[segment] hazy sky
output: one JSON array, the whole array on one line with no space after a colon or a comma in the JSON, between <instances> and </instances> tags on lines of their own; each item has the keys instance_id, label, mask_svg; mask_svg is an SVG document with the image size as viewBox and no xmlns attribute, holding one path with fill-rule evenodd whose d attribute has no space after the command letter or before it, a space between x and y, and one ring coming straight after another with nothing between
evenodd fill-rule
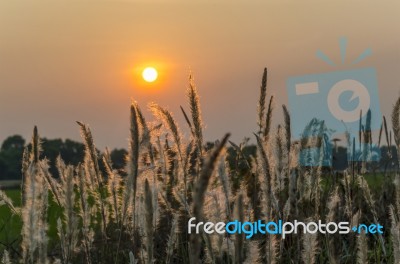
<instances>
[{"instance_id":1,"label":"hazy sky","mask_svg":"<svg viewBox=\"0 0 400 264\"><path fill-rule=\"evenodd\" d=\"M139 102L149 120L153 119L147 109L148 102L155 101L173 111L182 128L186 127L178 106L187 107L185 92L189 70L193 71L200 94L204 120L206 125L205 135L208 140L219 138L226 132L232 132L236 142L256 130L256 109L263 67L269 67L269 92L277 96L276 109L280 112L280 105L287 102L285 83L288 77L362 67L376 67L383 115L388 115L400 91L400 1L266 1L260 2L196 1L64 1L6 1L0 0L0 142L9 135L18 133L29 139L34 124L38 125L41 135L50 138L65 138L80 139L76 119L91 125L97 146L123 147L127 146L130 98ZM348 38L348 61L355 59L364 49L371 48L374 54L356 66L347 63L333 67L316 58L315 53L320 48L336 62L340 61L338 41L343 35ZM160 71L160 79L152 85L144 85L138 72L146 65L155 65Z\"/></svg>"}]
</instances>

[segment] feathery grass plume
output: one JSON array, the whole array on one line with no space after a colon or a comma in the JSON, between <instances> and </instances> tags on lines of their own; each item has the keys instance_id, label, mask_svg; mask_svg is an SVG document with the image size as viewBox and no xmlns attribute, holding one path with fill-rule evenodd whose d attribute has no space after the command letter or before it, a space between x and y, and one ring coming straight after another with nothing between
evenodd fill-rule
<instances>
[{"instance_id":1,"label":"feathery grass plume","mask_svg":"<svg viewBox=\"0 0 400 264\"><path fill-rule=\"evenodd\" d=\"M63 259L64 263L69 263L71 260L76 249L76 246L78 242L78 225L79 223L74 211L75 203L74 177L74 169L72 166L68 166L65 171L65 175L59 175L65 180L61 189L63 190L62 197L62 205L64 209L63 213L64 217L63 221L65 225L65 232L62 224L58 228L60 239L65 238L63 252L64 250L64 255Z\"/></svg>"},{"instance_id":2,"label":"feathery grass plume","mask_svg":"<svg viewBox=\"0 0 400 264\"><path fill-rule=\"evenodd\" d=\"M141 129L139 144L139 146L142 146L147 149L150 160L150 165L155 166L154 148L153 147L152 140L152 136L161 126L161 124L158 125L150 128L149 127L139 106L135 101L134 104L136 109L138 124L140 125Z\"/></svg>"},{"instance_id":3,"label":"feathery grass plume","mask_svg":"<svg viewBox=\"0 0 400 264\"><path fill-rule=\"evenodd\" d=\"M181 134L179 130L178 126L175 120L170 112L164 108L152 102L149 106L155 116L161 120L165 127L166 127L171 131L172 135L172 137L176 146L176 149L179 155L180 161L182 164L183 162L182 143Z\"/></svg>"},{"instance_id":4,"label":"feathery grass plume","mask_svg":"<svg viewBox=\"0 0 400 264\"><path fill-rule=\"evenodd\" d=\"M96 196L99 196L97 201L100 205L101 215L102 219L102 234L104 238L106 235L106 230L107 222L105 208L105 201L106 197L105 190L103 186L103 179L100 170L98 160L97 151L95 146L90 128L87 125L77 121L77 123L80 127L81 131L81 135L84 141L85 149L85 162L87 169L87 173L89 173L93 170L94 172L95 180L94 184L96 184L97 190ZM88 169L91 168L92 170Z\"/></svg>"},{"instance_id":5,"label":"feathery grass plume","mask_svg":"<svg viewBox=\"0 0 400 264\"><path fill-rule=\"evenodd\" d=\"M225 198L225 211L227 219L231 218L230 217L230 207L229 203L230 203L231 192L230 183L228 177L227 168L229 167L229 163L227 167L226 160L226 155L221 155L221 156L218 168L218 174L221 184Z\"/></svg>"},{"instance_id":6,"label":"feathery grass plume","mask_svg":"<svg viewBox=\"0 0 400 264\"><path fill-rule=\"evenodd\" d=\"M130 129L129 150L127 166L128 174L126 181L126 186L124 190L124 195L121 224L124 225L126 217L128 208L131 202L133 206L133 210L135 210L136 202L137 182L139 162L139 130L137 112L136 104L131 104L130 111Z\"/></svg>"},{"instance_id":7,"label":"feathery grass plume","mask_svg":"<svg viewBox=\"0 0 400 264\"><path fill-rule=\"evenodd\" d=\"M397 156L400 157L400 102L400 97L399 97L396 102L393 108L392 113L391 120L392 118L392 126L394 138L395 143L397 147ZM388 139L388 148L390 152L391 140L391 138L389 141ZM400 169L400 158L399 159L397 162L397 168ZM385 126L385 128L387 132L387 128ZM386 136L388 138L387 133Z\"/></svg>"},{"instance_id":8,"label":"feathery grass plume","mask_svg":"<svg viewBox=\"0 0 400 264\"><path fill-rule=\"evenodd\" d=\"M265 125L264 123L265 107L266 102L267 84L267 68L264 68L261 85L260 88L260 93L258 107L258 122L259 130L258 134L259 134L263 133Z\"/></svg>"},{"instance_id":9,"label":"feathery grass plume","mask_svg":"<svg viewBox=\"0 0 400 264\"><path fill-rule=\"evenodd\" d=\"M290 175L289 178L288 195L288 199L284 212L285 219L293 218L297 213L297 198L296 200L297 194L297 170L293 170Z\"/></svg>"},{"instance_id":10,"label":"feathery grass plume","mask_svg":"<svg viewBox=\"0 0 400 264\"><path fill-rule=\"evenodd\" d=\"M267 238L267 243L265 247L266 252L265 253L264 259L265 259L268 261L265 263L269 263L273 264L277 263L278 257L278 251L279 243L277 237L278 236L270 235ZM260 252L261 253L259 250L259 259L263 259L263 256L260 256Z\"/></svg>"},{"instance_id":11,"label":"feathery grass plume","mask_svg":"<svg viewBox=\"0 0 400 264\"><path fill-rule=\"evenodd\" d=\"M326 222L333 222L336 220L337 212L340 201L340 199L338 191L338 187L337 186L330 196L327 204L328 212L326 219L327 219Z\"/></svg>"},{"instance_id":12,"label":"feathery grass plume","mask_svg":"<svg viewBox=\"0 0 400 264\"><path fill-rule=\"evenodd\" d=\"M183 151L182 141L180 132L177 124L171 113L169 111L154 103L149 105L149 106L155 116L160 119L167 128L171 131L173 140L175 144L178 157L179 164L183 175L183 180L185 199L187 198L188 192L188 187L187 170L185 164L185 159ZM179 172L178 175L182 175Z\"/></svg>"},{"instance_id":13,"label":"feathery grass plume","mask_svg":"<svg viewBox=\"0 0 400 264\"><path fill-rule=\"evenodd\" d=\"M48 203L48 192L49 192L47 184L43 181L42 182L40 197L40 208L39 225L37 226L38 230L39 241L38 250L38 262L44 264L48 263L47 251L48 241L47 233L48 229L47 218L47 213L49 204Z\"/></svg>"},{"instance_id":14,"label":"feathery grass plume","mask_svg":"<svg viewBox=\"0 0 400 264\"><path fill-rule=\"evenodd\" d=\"M23 263L27 264L30 263L34 263L35 259L35 252L38 246L37 239L37 231L36 227L38 224L39 211L36 210L39 203L37 200L38 196L37 192L36 173L32 165L25 173L25 196L24 194L26 200L22 211L23 226L22 233L22 241L21 246L23 250Z\"/></svg>"},{"instance_id":15,"label":"feathery grass plume","mask_svg":"<svg viewBox=\"0 0 400 264\"><path fill-rule=\"evenodd\" d=\"M82 242L84 249L86 263L91 264L91 247L93 240L94 234L90 227L91 221L90 204L89 206L87 189L86 185L89 184L85 175L85 171L82 165L80 163L76 169L78 176L78 184L80 203L79 202L80 210L80 214L82 221Z\"/></svg>"},{"instance_id":16,"label":"feathery grass plume","mask_svg":"<svg viewBox=\"0 0 400 264\"><path fill-rule=\"evenodd\" d=\"M274 98L273 94L270 98L267 112L265 122L265 127L263 133L264 142L265 141L267 141L271 128L272 119L273 107L274 102Z\"/></svg>"},{"instance_id":17,"label":"feathery grass plume","mask_svg":"<svg viewBox=\"0 0 400 264\"><path fill-rule=\"evenodd\" d=\"M363 229L359 235L358 234L357 241L357 263L362 264L367 264L369 263L368 258L368 244L366 235L364 230Z\"/></svg>"},{"instance_id":18,"label":"feathery grass plume","mask_svg":"<svg viewBox=\"0 0 400 264\"><path fill-rule=\"evenodd\" d=\"M4 249L3 254L1 261L2 264L11 264L10 258L9 254L7 250L5 250Z\"/></svg>"},{"instance_id":19,"label":"feathery grass plume","mask_svg":"<svg viewBox=\"0 0 400 264\"><path fill-rule=\"evenodd\" d=\"M21 246L23 250L23 263L48 263L47 254L47 219L48 197L48 190L47 186L43 180L43 175L41 175L36 166L33 166L33 161L26 173L26 185L25 192L26 202L22 210L23 229L22 230L22 241Z\"/></svg>"},{"instance_id":20,"label":"feathery grass plume","mask_svg":"<svg viewBox=\"0 0 400 264\"><path fill-rule=\"evenodd\" d=\"M164 182L164 185L166 181L166 177L162 177L166 175L168 170L167 167L167 162L169 161L167 158L167 152L165 149L165 145L164 147L161 143L160 136L158 136L157 135L155 144L156 148L155 148L158 153L158 161L157 159L160 175L164 180L163 184Z\"/></svg>"},{"instance_id":21,"label":"feathery grass plume","mask_svg":"<svg viewBox=\"0 0 400 264\"><path fill-rule=\"evenodd\" d=\"M28 169L30 164L30 154L28 146L24 147L24 148L22 160L22 167L21 171L23 175Z\"/></svg>"},{"instance_id":22,"label":"feathery grass plume","mask_svg":"<svg viewBox=\"0 0 400 264\"><path fill-rule=\"evenodd\" d=\"M396 210L393 205L389 205L389 212L391 223L391 227L390 231L392 240L393 247L393 251L394 263L400 263L400 210L397 215Z\"/></svg>"},{"instance_id":23,"label":"feathery grass plume","mask_svg":"<svg viewBox=\"0 0 400 264\"><path fill-rule=\"evenodd\" d=\"M121 199L120 195L121 185L122 180L119 174L114 170L111 168L113 167L110 154L108 149L106 147L106 150L103 157L103 160L107 174L108 178L107 187L109 195L108 198L113 210L112 211L111 218L115 219L116 223L120 223L120 213Z\"/></svg>"},{"instance_id":24,"label":"feathery grass plume","mask_svg":"<svg viewBox=\"0 0 400 264\"><path fill-rule=\"evenodd\" d=\"M221 204L223 204L221 197L223 196L223 193L217 184L218 178L214 180L210 180L217 186L211 192L206 199L205 206L207 209L205 210L206 218L213 222L221 221L222 215ZM209 257L211 260L213 248L211 248L211 245L215 245L216 257L213 261L221 262L223 255L222 246L223 240L223 236L217 235L208 236L211 243L208 246L211 253Z\"/></svg>"},{"instance_id":25,"label":"feathery grass plume","mask_svg":"<svg viewBox=\"0 0 400 264\"><path fill-rule=\"evenodd\" d=\"M153 211L153 202L152 191L149 184L148 180L146 178L144 186L144 196L145 218L145 228L144 226L146 237L146 247L147 259L147 263L153 263L153 216L154 218Z\"/></svg>"},{"instance_id":26,"label":"feathery grass plume","mask_svg":"<svg viewBox=\"0 0 400 264\"><path fill-rule=\"evenodd\" d=\"M387 146L391 146L390 142L389 141L389 134L387 124L386 118L387 117L383 116L383 123L385 135L386 141ZM389 148L388 148L389 150L391 149Z\"/></svg>"},{"instance_id":27,"label":"feathery grass plume","mask_svg":"<svg viewBox=\"0 0 400 264\"><path fill-rule=\"evenodd\" d=\"M283 174L284 177L280 177L282 182L284 183L287 177L289 177L290 174L291 176L291 143L291 125L290 114L286 106L284 105L282 105L284 116L285 137L286 147L286 152L287 166L287 170L286 174L287 175ZM284 187L284 186L285 185L281 186Z\"/></svg>"},{"instance_id":28,"label":"feathery grass plume","mask_svg":"<svg viewBox=\"0 0 400 264\"><path fill-rule=\"evenodd\" d=\"M138 126L140 125L142 130L140 134L142 134L139 136L141 136L139 141L141 145L146 145L150 143L150 137L151 135L150 130L147 124L143 114L139 107L138 103L134 101L132 104L135 108L136 112L136 115Z\"/></svg>"},{"instance_id":29,"label":"feathery grass plume","mask_svg":"<svg viewBox=\"0 0 400 264\"><path fill-rule=\"evenodd\" d=\"M242 188L246 190L246 196L249 200L252 211L251 217L254 219L262 219L262 190L263 186L261 183L262 181L257 174L257 171L252 170L251 166L248 162L246 157L243 152L243 149L247 141L243 141L238 147L235 143L230 142L237 152L238 158L242 157L242 160L247 167L248 171L244 175L242 183ZM258 235L256 235L255 239L259 240L260 236Z\"/></svg>"},{"instance_id":30,"label":"feathery grass plume","mask_svg":"<svg viewBox=\"0 0 400 264\"><path fill-rule=\"evenodd\" d=\"M12 200L7 196L5 192L3 192L0 188L0 206L3 205L7 205L15 214L19 214L13 204Z\"/></svg>"},{"instance_id":31,"label":"feathery grass plume","mask_svg":"<svg viewBox=\"0 0 400 264\"><path fill-rule=\"evenodd\" d=\"M327 209L328 209L328 213L326 217L326 223L331 222L336 222L336 221L338 214L340 199L338 191L338 187L336 187L330 196L328 200ZM330 263L339 263L339 262L336 251L335 239L335 235L334 235L328 234L330 235L326 235L328 244L327 247L327 252Z\"/></svg>"},{"instance_id":32,"label":"feathery grass plume","mask_svg":"<svg viewBox=\"0 0 400 264\"><path fill-rule=\"evenodd\" d=\"M395 206L391 205L390 205L389 209L389 213L391 221L391 234L393 246L393 252L395 263L400 263L400 175L396 174L395 180L394 182L395 186L396 204Z\"/></svg>"},{"instance_id":33,"label":"feathery grass plume","mask_svg":"<svg viewBox=\"0 0 400 264\"><path fill-rule=\"evenodd\" d=\"M244 148L247 143L248 139L249 138L244 138L243 142L240 143L239 146L233 142L229 140L230 141L228 141L235 150L236 151L236 155L238 160L243 161L248 169L251 169L250 163L248 161L246 156L243 151Z\"/></svg>"},{"instance_id":34,"label":"feathery grass plume","mask_svg":"<svg viewBox=\"0 0 400 264\"><path fill-rule=\"evenodd\" d=\"M209 181L216 165L218 158L230 135L228 132L223 138L219 144L214 148L208 156L204 164L198 179L195 186L195 190L193 200L193 207L192 212L197 221L202 221L203 217L203 209L205 193L209 183ZM201 241L199 235L193 234L190 239L191 245L191 252L190 256L192 264L200 263L200 258Z\"/></svg>"},{"instance_id":35,"label":"feathery grass plume","mask_svg":"<svg viewBox=\"0 0 400 264\"><path fill-rule=\"evenodd\" d=\"M392 128L394 133L394 137L396 145L399 149L400 145L400 97L399 97L396 102L393 108L392 113L392 117L391 115L392 121Z\"/></svg>"},{"instance_id":36,"label":"feathery grass plume","mask_svg":"<svg viewBox=\"0 0 400 264\"><path fill-rule=\"evenodd\" d=\"M312 135L317 139L316 145L319 149L319 152L317 156L318 160L318 166L314 166L311 171L311 185L312 189L311 193L311 197L314 203L315 211L316 215L320 215L320 211L321 193L322 192L321 187L321 178L323 162L327 146L329 140L329 136L327 136L327 128L325 125L325 121L318 121L315 123L317 134Z\"/></svg>"},{"instance_id":37,"label":"feathery grass plume","mask_svg":"<svg viewBox=\"0 0 400 264\"><path fill-rule=\"evenodd\" d=\"M137 258L136 260L132 251L129 252L129 253L129 257L130 261L129 264L137 264L138 262Z\"/></svg>"},{"instance_id":38,"label":"feathery grass plume","mask_svg":"<svg viewBox=\"0 0 400 264\"><path fill-rule=\"evenodd\" d=\"M367 201L368 206L373 214L376 215L375 209L375 202L373 198L369 187L367 182L363 176L359 175L358 176L358 183L360 187L363 192L363 196L364 196L366 203Z\"/></svg>"},{"instance_id":39,"label":"feathery grass plume","mask_svg":"<svg viewBox=\"0 0 400 264\"><path fill-rule=\"evenodd\" d=\"M175 157L176 156L176 152L170 148L167 139L164 146L162 148L160 138L158 138L157 142L160 155L159 159L161 164L162 164L161 169L161 176L163 180L163 186L166 200L171 207L176 208L176 200L174 197L174 188L178 179L177 180L176 174L177 176L177 171L178 163Z\"/></svg>"},{"instance_id":40,"label":"feathery grass plume","mask_svg":"<svg viewBox=\"0 0 400 264\"><path fill-rule=\"evenodd\" d=\"M127 160L127 170L128 174L126 179L124 191L123 196L122 211L121 220L121 227L117 249L115 262L118 263L119 251L124 226L128 213L129 206L132 204L133 224L134 233L136 229L136 202L137 186L137 182L139 167L139 133L138 116L137 107L136 103L132 103L130 107L130 129L129 148Z\"/></svg>"},{"instance_id":41,"label":"feathery grass plume","mask_svg":"<svg viewBox=\"0 0 400 264\"><path fill-rule=\"evenodd\" d=\"M32 136L31 148L32 146L31 155L31 161L36 164L39 160L39 158L41 151L40 137L39 136L37 126L34 126L33 137Z\"/></svg>"},{"instance_id":42,"label":"feathery grass plume","mask_svg":"<svg viewBox=\"0 0 400 264\"><path fill-rule=\"evenodd\" d=\"M351 259L353 259L353 262L356 262L357 256L357 234L355 233L350 233L349 236L349 243L348 247L349 249L352 248ZM359 226L360 222L362 216L361 209L358 209L354 214L350 215L349 220L350 218L350 226L354 227L355 226ZM335 242L335 240L331 242L335 244L335 252L341 250L337 242ZM334 236L338 236L336 233ZM336 237L336 241L337 241L337 238ZM339 263L341 262L339 261L338 261Z\"/></svg>"},{"instance_id":43,"label":"feathery grass plume","mask_svg":"<svg viewBox=\"0 0 400 264\"><path fill-rule=\"evenodd\" d=\"M395 204L398 214L399 220L400 218L400 174L396 174L394 181L395 191Z\"/></svg>"},{"instance_id":44,"label":"feathery grass plume","mask_svg":"<svg viewBox=\"0 0 400 264\"><path fill-rule=\"evenodd\" d=\"M286 147L284 147L285 140L284 139L283 130L280 124L278 126L275 138L275 143L274 147L275 149L276 163L277 187L277 192L283 192L285 188L285 183L286 179L288 176L288 170L286 170L286 166L285 162L287 162L288 153ZM289 166L289 163L286 165Z\"/></svg>"},{"instance_id":45,"label":"feathery grass plume","mask_svg":"<svg viewBox=\"0 0 400 264\"><path fill-rule=\"evenodd\" d=\"M378 148L382 147L381 146L381 144L383 129L383 122L382 122L380 127L378 139Z\"/></svg>"},{"instance_id":46,"label":"feathery grass plume","mask_svg":"<svg viewBox=\"0 0 400 264\"><path fill-rule=\"evenodd\" d=\"M259 257L258 246L257 241L249 241L247 249L246 258L243 263L244 264L250 264L259 263L258 261Z\"/></svg>"},{"instance_id":47,"label":"feathery grass plume","mask_svg":"<svg viewBox=\"0 0 400 264\"><path fill-rule=\"evenodd\" d=\"M302 239L303 249L301 254L303 262L309 264L313 264L318 262L316 262L317 260L316 256L318 253L318 243L317 236L316 234L304 233Z\"/></svg>"},{"instance_id":48,"label":"feathery grass plume","mask_svg":"<svg viewBox=\"0 0 400 264\"><path fill-rule=\"evenodd\" d=\"M286 143L286 148L288 153L290 153L291 143L291 133L290 114L286 106L284 105L282 105L284 116L284 125L285 129Z\"/></svg>"},{"instance_id":49,"label":"feathery grass plume","mask_svg":"<svg viewBox=\"0 0 400 264\"><path fill-rule=\"evenodd\" d=\"M189 76L189 86L187 89L187 96L189 100L190 111L191 113L193 125L193 130L194 134L193 135L196 142L197 147L199 151L200 156L202 155L203 149L203 136L202 132L203 128L203 124L201 114L200 102L199 97L192 73Z\"/></svg>"},{"instance_id":50,"label":"feathery grass plume","mask_svg":"<svg viewBox=\"0 0 400 264\"><path fill-rule=\"evenodd\" d=\"M177 222L177 218L178 217L174 216L172 222L171 228L167 244L166 251L166 264L168 264L172 263L174 248L176 239L177 231L176 233Z\"/></svg>"},{"instance_id":51,"label":"feathery grass plume","mask_svg":"<svg viewBox=\"0 0 400 264\"><path fill-rule=\"evenodd\" d=\"M180 108L184 116L185 120L187 123L194 138L195 132L193 129L193 125L192 125L190 120L186 112L182 106L180 106Z\"/></svg>"},{"instance_id":52,"label":"feathery grass plume","mask_svg":"<svg viewBox=\"0 0 400 264\"><path fill-rule=\"evenodd\" d=\"M264 179L264 184L266 185L264 189L265 193L265 206L267 215L267 219L270 215L271 208L272 202L272 185L271 172L270 163L262 142L259 136L255 134L257 141L257 148L259 153L259 157L261 162Z\"/></svg>"},{"instance_id":53,"label":"feathery grass plume","mask_svg":"<svg viewBox=\"0 0 400 264\"><path fill-rule=\"evenodd\" d=\"M375 223L378 223L378 216L375 207L375 202L372 195L367 182L366 181L363 176L359 175L358 176L358 183L361 189L366 202L372 214L374 219L373 219ZM385 242L382 236L382 234L378 233L378 236L382 250L382 251L385 257L386 253Z\"/></svg>"},{"instance_id":54,"label":"feathery grass plume","mask_svg":"<svg viewBox=\"0 0 400 264\"><path fill-rule=\"evenodd\" d=\"M99 171L98 163L97 158L97 151L94 145L92 136L90 131L88 127L84 124L78 121L76 121L80 128L81 138L82 136L83 140L85 146L84 167L86 171L86 175L90 181L90 183L88 186L94 189L96 185L97 178L97 174ZM61 168L61 166L58 167Z\"/></svg>"},{"instance_id":55,"label":"feathery grass plume","mask_svg":"<svg viewBox=\"0 0 400 264\"><path fill-rule=\"evenodd\" d=\"M67 248L65 235L63 229L62 222L60 218L58 218L57 221L57 233L59 237L60 241L61 252L61 256L65 263L69 263L65 261L68 259L67 258Z\"/></svg>"},{"instance_id":56,"label":"feathery grass plume","mask_svg":"<svg viewBox=\"0 0 400 264\"><path fill-rule=\"evenodd\" d=\"M39 160L41 149L40 141L37 127L35 126L33 133L31 144L31 152L29 158L29 165L25 172L24 179L24 193L23 197L25 200L22 210L22 218L23 222L22 233L22 240L21 245L23 252L22 259L25 264L35 263L38 259L38 250L42 245L40 233L41 228L38 228L42 215L42 205L41 197L43 185L42 178L39 173L37 164Z\"/></svg>"},{"instance_id":57,"label":"feathery grass plume","mask_svg":"<svg viewBox=\"0 0 400 264\"><path fill-rule=\"evenodd\" d=\"M237 233L235 237L235 245L234 243L235 249L235 259L234 263L242 263L244 260L244 237L245 237L243 233ZM235 204L235 209L234 213L235 217L239 222L243 223L244 221L244 211L243 198L243 194L240 192L237 197Z\"/></svg>"},{"instance_id":58,"label":"feathery grass plume","mask_svg":"<svg viewBox=\"0 0 400 264\"><path fill-rule=\"evenodd\" d=\"M298 158L300 154L300 146L299 142L294 142L291 147L291 150L289 154L289 159L288 157L289 161L290 159L289 168L291 172L293 169L298 169L300 166L299 162L299 158Z\"/></svg>"},{"instance_id":59,"label":"feathery grass plume","mask_svg":"<svg viewBox=\"0 0 400 264\"><path fill-rule=\"evenodd\" d=\"M202 263L206 262L207 263L216 263L216 258L214 254L214 249L211 238L209 234L204 233L200 235L204 238L203 239L205 244L205 248L204 249L205 255L203 258Z\"/></svg>"},{"instance_id":60,"label":"feathery grass plume","mask_svg":"<svg viewBox=\"0 0 400 264\"><path fill-rule=\"evenodd\" d=\"M32 134L31 145L31 149L29 152L28 147L25 147L22 160L22 175L21 196L22 204L25 204L26 199L25 194L25 186L26 188L25 180L26 182L25 176L26 172L32 164L36 164L38 162L41 151L41 147L40 138L38 132L37 126L34 126L33 135Z\"/></svg>"},{"instance_id":61,"label":"feathery grass plume","mask_svg":"<svg viewBox=\"0 0 400 264\"><path fill-rule=\"evenodd\" d=\"M189 176L187 182L187 190L186 194L188 202L191 203L192 189L193 183L197 176L198 176L200 169L202 156L200 156L199 151L197 147L194 139L192 139L187 146L185 150L185 158L183 167L185 168L185 175Z\"/></svg>"},{"instance_id":62,"label":"feathery grass plume","mask_svg":"<svg viewBox=\"0 0 400 264\"><path fill-rule=\"evenodd\" d=\"M361 214L361 210L358 210L358 211L354 213L351 217L350 225L353 226L358 226L360 224Z\"/></svg>"},{"instance_id":63,"label":"feathery grass plume","mask_svg":"<svg viewBox=\"0 0 400 264\"><path fill-rule=\"evenodd\" d=\"M348 173L345 173L343 178L341 181L342 187L343 185L344 194L344 198L345 204L344 209L345 215L346 213L348 217L351 217L353 213L353 202L352 195L354 191L354 187L353 183L354 183L353 175L349 175Z\"/></svg>"},{"instance_id":64,"label":"feathery grass plume","mask_svg":"<svg viewBox=\"0 0 400 264\"><path fill-rule=\"evenodd\" d=\"M155 116L159 118L167 128L171 131L173 139L176 145L179 155L182 156L182 151L181 146L182 146L181 141L182 143L181 135L177 124L171 113L169 111L154 103L151 103L149 106ZM180 158L183 160L181 156Z\"/></svg>"},{"instance_id":65,"label":"feathery grass plume","mask_svg":"<svg viewBox=\"0 0 400 264\"><path fill-rule=\"evenodd\" d=\"M25 195L24 197L25 191L25 175L27 170L28 170L30 163L30 153L27 145L24 149L22 158L21 181L21 201L22 205L25 204Z\"/></svg>"},{"instance_id":66,"label":"feathery grass plume","mask_svg":"<svg viewBox=\"0 0 400 264\"><path fill-rule=\"evenodd\" d=\"M60 155L56 158L56 167L59 174L60 178L61 185L65 184L66 178L65 179L67 167L65 163L62 159Z\"/></svg>"},{"instance_id":67,"label":"feathery grass plume","mask_svg":"<svg viewBox=\"0 0 400 264\"><path fill-rule=\"evenodd\" d=\"M363 145L362 153L363 161L363 171L366 171L366 162L370 157L370 150L372 142L371 137L372 137L371 126L371 110L368 110L366 117L366 121L365 128L363 131L363 139L362 137Z\"/></svg>"},{"instance_id":68,"label":"feathery grass plume","mask_svg":"<svg viewBox=\"0 0 400 264\"><path fill-rule=\"evenodd\" d=\"M371 143L373 142L369 142L371 138L370 136L371 132L371 125L372 113L370 109L367 112L366 118L365 133L368 134L365 138L366 143Z\"/></svg>"},{"instance_id":69,"label":"feathery grass plume","mask_svg":"<svg viewBox=\"0 0 400 264\"><path fill-rule=\"evenodd\" d=\"M38 163L41 174L42 174L50 187L50 189L56 201L59 206L62 206L60 199L60 187L56 180L53 178L49 171L49 163L47 159L43 159L45 160L42 160ZM59 155L57 159L57 160L61 159Z\"/></svg>"}]
</instances>

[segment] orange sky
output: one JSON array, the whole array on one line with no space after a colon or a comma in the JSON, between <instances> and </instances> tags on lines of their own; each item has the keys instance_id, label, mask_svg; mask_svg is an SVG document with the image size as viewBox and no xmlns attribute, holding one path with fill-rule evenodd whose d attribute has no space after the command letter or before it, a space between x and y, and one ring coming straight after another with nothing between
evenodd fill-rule
<instances>
[{"instance_id":1,"label":"orange sky","mask_svg":"<svg viewBox=\"0 0 400 264\"><path fill-rule=\"evenodd\" d=\"M354 68L348 64L332 67L317 59L314 53L320 48L334 60L340 61L338 39L343 36L348 36L348 59L355 59L365 48L371 48L374 54L356 67L376 67L383 114L389 115L391 107L400 90L400 1L266 1L261 2L195 1L188 3L181 1L72 1L0 1L0 142L9 135L18 133L28 138L34 125L38 125L42 136L80 139L76 120L90 123L98 147L123 147L127 146L129 105L132 97L145 109L148 102L154 101L173 110L182 127L186 126L179 110L180 105L186 106L185 93L189 68L193 72L200 93L208 141L219 138L226 132L232 132L236 142L256 131L256 113L258 92L263 66L270 69L269 91L277 96L276 109L280 111L280 105L286 102L285 80L291 76ZM160 71L160 79L152 85L144 85L140 78L139 70L148 65L156 65ZM151 116L147 111L146 115L150 120Z\"/></svg>"}]
</instances>

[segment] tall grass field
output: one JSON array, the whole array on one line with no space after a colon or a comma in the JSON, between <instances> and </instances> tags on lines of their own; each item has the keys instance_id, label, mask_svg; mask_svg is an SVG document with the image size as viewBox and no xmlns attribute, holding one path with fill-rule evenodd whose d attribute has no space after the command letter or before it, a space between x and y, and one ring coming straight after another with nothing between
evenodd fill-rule
<instances>
[{"instance_id":1,"label":"tall grass field","mask_svg":"<svg viewBox=\"0 0 400 264\"><path fill-rule=\"evenodd\" d=\"M0 191L0 263L52 263L125 264L146 263L233 263L400 263L400 182L399 169L389 171L381 168L374 174L370 168L375 165L369 162L349 161L346 170L338 172L327 166L304 166L298 162L299 152L308 148L312 140L322 147L323 123L313 123L318 133L314 139L305 137L296 141L292 139L290 113L286 106L277 107L267 88L267 71L265 68L261 82L259 102L254 105L257 128L253 136L257 151L250 154L245 151L249 142L231 143L228 132L211 144L206 144L203 134L203 123L198 92L194 82L190 76L187 92L188 106L181 109L191 133L188 137L183 136L173 114L167 109L155 103L147 105L154 115L152 122L146 121L137 102L131 104L128 154L124 171L114 169L107 149L100 155L95 146L95 137L86 123L77 122L85 148L85 156L78 166L67 165L60 157L56 163L58 177L49 173L49 162L42 153L39 131L35 126L30 144L26 147L22 162L22 181L19 188ZM281 235L256 234L248 240L244 234L188 233L188 222L194 216L197 222L264 221L296 221L349 222L351 226L379 223L384 229L383 233L368 234L351 232L347 234L300 233L287 235L284 240ZM360 140L369 144L396 146L386 150L400 150L400 97L393 107L391 126L383 119L379 138L373 139L368 129L360 129ZM283 111L283 123L273 128L272 121L277 111ZM352 143L350 139L347 148L351 151ZM304 126L310 128L305 120Z\"/></svg>"}]
</instances>

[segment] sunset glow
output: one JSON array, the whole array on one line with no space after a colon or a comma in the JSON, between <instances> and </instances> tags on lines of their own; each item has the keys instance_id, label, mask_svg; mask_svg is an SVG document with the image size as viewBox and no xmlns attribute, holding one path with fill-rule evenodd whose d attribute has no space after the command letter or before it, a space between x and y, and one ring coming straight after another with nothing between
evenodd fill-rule
<instances>
[{"instance_id":1,"label":"sunset glow","mask_svg":"<svg viewBox=\"0 0 400 264\"><path fill-rule=\"evenodd\" d=\"M148 67L143 70L142 75L143 79L147 82L153 82L157 79L158 75L158 73L156 69L152 67Z\"/></svg>"}]
</instances>

